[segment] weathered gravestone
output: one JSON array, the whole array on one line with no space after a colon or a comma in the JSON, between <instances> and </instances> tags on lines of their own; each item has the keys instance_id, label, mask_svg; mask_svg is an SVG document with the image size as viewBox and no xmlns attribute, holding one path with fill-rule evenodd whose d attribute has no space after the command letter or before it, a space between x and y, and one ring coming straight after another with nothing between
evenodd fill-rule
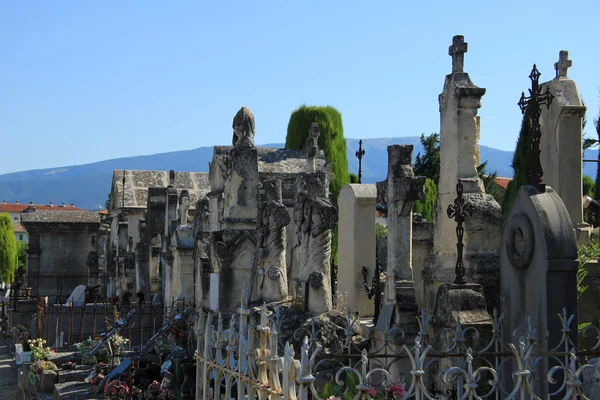
<instances>
[{"instance_id":1,"label":"weathered gravestone","mask_svg":"<svg viewBox=\"0 0 600 400\"><path fill-rule=\"evenodd\" d=\"M541 107L541 127L542 133L540 142L541 156L541 164L543 168L545 182L555 190L563 201L571 218L578 242L583 243L590 242L591 228L583 219L582 174L582 124L586 109L582 102L575 83L567 75L567 70L572 64L567 51L561 50L559 60L555 65L556 78L540 85L547 87L554 97L549 108Z\"/></svg>"},{"instance_id":2,"label":"weathered gravestone","mask_svg":"<svg viewBox=\"0 0 600 400\"><path fill-rule=\"evenodd\" d=\"M339 258L338 281L338 290L341 295L348 310L359 312L362 317L374 316L374 306L373 301L368 299L363 283L363 268L365 268L369 281L373 276L375 269L376 252L375 233L375 217L374 212L376 204L377 190L375 185L369 184L347 184L341 189L338 201L339 217L338 250Z\"/></svg>"},{"instance_id":3,"label":"weathered gravestone","mask_svg":"<svg viewBox=\"0 0 600 400\"><path fill-rule=\"evenodd\" d=\"M569 213L560 197L552 188L546 186L545 193L541 193L534 186L522 186L513 202L504 227L501 248L501 289L505 315L505 332L516 333L518 337L505 337L504 339L518 347L519 336L526 336L530 317L531 328L536 330L538 343L541 349L553 349L562 339L562 325L559 317L564 307L568 315L577 314L577 247ZM546 358L539 363L535 381L537 394L546 399L549 390L545 374L548 370L548 359ZM516 365L508 365L503 372L503 384L510 388L513 384L511 373ZM577 317L571 323L570 338L577 347Z\"/></svg>"}]
</instances>

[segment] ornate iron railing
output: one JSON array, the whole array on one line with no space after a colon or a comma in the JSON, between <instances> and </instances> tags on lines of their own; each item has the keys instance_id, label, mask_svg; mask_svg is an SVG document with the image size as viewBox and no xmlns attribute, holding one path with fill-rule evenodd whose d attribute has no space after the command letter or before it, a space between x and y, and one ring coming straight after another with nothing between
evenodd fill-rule
<instances>
[{"instance_id":1,"label":"ornate iron railing","mask_svg":"<svg viewBox=\"0 0 600 400\"><path fill-rule=\"evenodd\" d=\"M336 393L351 393L355 400L382 399L585 399L586 385L600 385L600 371L588 359L600 353L600 329L590 326L580 333L587 337L593 331L595 344L587 351L578 351L570 338L573 318L564 312L559 316L562 326L560 343L551 349L542 349L549 334L530 325L522 332L516 331L507 336L502 327L503 318L495 313L485 332L473 326L463 327L457 319L454 328L434 327L425 311L417 318L418 332L408 334L397 328L380 331L372 329L368 337L357 341L360 322L358 315L348 313L343 326L335 327L344 330L345 338L335 352L326 352L322 345L328 330L314 318L309 325L295 332L293 337L303 336L301 347L295 350L291 343L281 343L282 315L279 311L269 316L265 307L261 308L256 322L251 316L251 309L242 305L232 317L227 328L222 314L199 314L197 328L197 362L196 399L210 399L323 399L325 384L337 386ZM350 387L346 375L354 375L354 387Z\"/></svg>"}]
</instances>

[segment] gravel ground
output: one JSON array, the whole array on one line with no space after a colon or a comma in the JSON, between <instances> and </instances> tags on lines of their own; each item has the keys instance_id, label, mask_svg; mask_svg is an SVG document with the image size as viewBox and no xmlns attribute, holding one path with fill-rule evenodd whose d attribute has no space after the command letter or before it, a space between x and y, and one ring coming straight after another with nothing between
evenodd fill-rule
<instances>
[{"instance_id":1,"label":"gravel ground","mask_svg":"<svg viewBox=\"0 0 600 400\"><path fill-rule=\"evenodd\" d=\"M9 352L8 347L4 338L0 339L0 400L16 400L21 398L17 382L17 369L10 353Z\"/></svg>"}]
</instances>

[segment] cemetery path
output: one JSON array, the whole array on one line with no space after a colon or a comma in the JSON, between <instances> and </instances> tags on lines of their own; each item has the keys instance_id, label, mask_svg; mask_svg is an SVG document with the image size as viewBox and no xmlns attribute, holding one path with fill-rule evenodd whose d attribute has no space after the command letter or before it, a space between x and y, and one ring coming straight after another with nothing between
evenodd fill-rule
<instances>
[{"instance_id":1,"label":"cemetery path","mask_svg":"<svg viewBox=\"0 0 600 400\"><path fill-rule=\"evenodd\" d=\"M0 343L0 400L12 400L19 399L20 395L17 382L17 370L11 355L9 351L8 346L3 339Z\"/></svg>"}]
</instances>

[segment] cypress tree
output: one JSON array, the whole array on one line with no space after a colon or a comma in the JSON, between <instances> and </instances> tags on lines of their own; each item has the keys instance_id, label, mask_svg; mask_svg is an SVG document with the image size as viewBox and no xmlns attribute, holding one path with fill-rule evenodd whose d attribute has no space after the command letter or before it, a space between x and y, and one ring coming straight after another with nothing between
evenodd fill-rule
<instances>
[{"instance_id":1,"label":"cypress tree","mask_svg":"<svg viewBox=\"0 0 600 400\"><path fill-rule=\"evenodd\" d=\"M285 148L290 149L303 149L311 126L315 122L319 124L320 134L318 141L319 149L323 150L326 159L332 164L332 175L330 185L330 195L336 207L339 193L344 185L350 182L346 149L346 141L343 134L342 118L340 112L331 106L320 107L303 105L292 112L288 125ZM338 234L337 227L332 230L332 282L337 281L337 273L336 268L338 257Z\"/></svg>"},{"instance_id":2,"label":"cypress tree","mask_svg":"<svg viewBox=\"0 0 600 400\"><path fill-rule=\"evenodd\" d=\"M330 191L335 203L337 203L337 198L342 187L350 181L346 151L346 142L343 133L343 127L341 114L335 108L328 106L324 107L310 106L303 105L292 112L288 125L285 148L292 149L303 149L312 123L315 122L319 124L320 130L320 134L318 142L319 148L324 151L325 158L332 163L332 175L330 185Z\"/></svg>"},{"instance_id":3,"label":"cypress tree","mask_svg":"<svg viewBox=\"0 0 600 400\"><path fill-rule=\"evenodd\" d=\"M512 203L521 186L529 184L529 171L531 167L531 144L532 132L530 118L530 114L527 109L522 120L521 128L513 157L512 165L513 171L513 178L509 183L505 192L502 204L503 213L506 217L510 209Z\"/></svg>"},{"instance_id":4,"label":"cypress tree","mask_svg":"<svg viewBox=\"0 0 600 400\"><path fill-rule=\"evenodd\" d=\"M0 277L4 283L12 283L14 280L14 274L18 264L18 256L16 240L14 234L13 222L9 214L5 213L0 213Z\"/></svg>"}]
</instances>

